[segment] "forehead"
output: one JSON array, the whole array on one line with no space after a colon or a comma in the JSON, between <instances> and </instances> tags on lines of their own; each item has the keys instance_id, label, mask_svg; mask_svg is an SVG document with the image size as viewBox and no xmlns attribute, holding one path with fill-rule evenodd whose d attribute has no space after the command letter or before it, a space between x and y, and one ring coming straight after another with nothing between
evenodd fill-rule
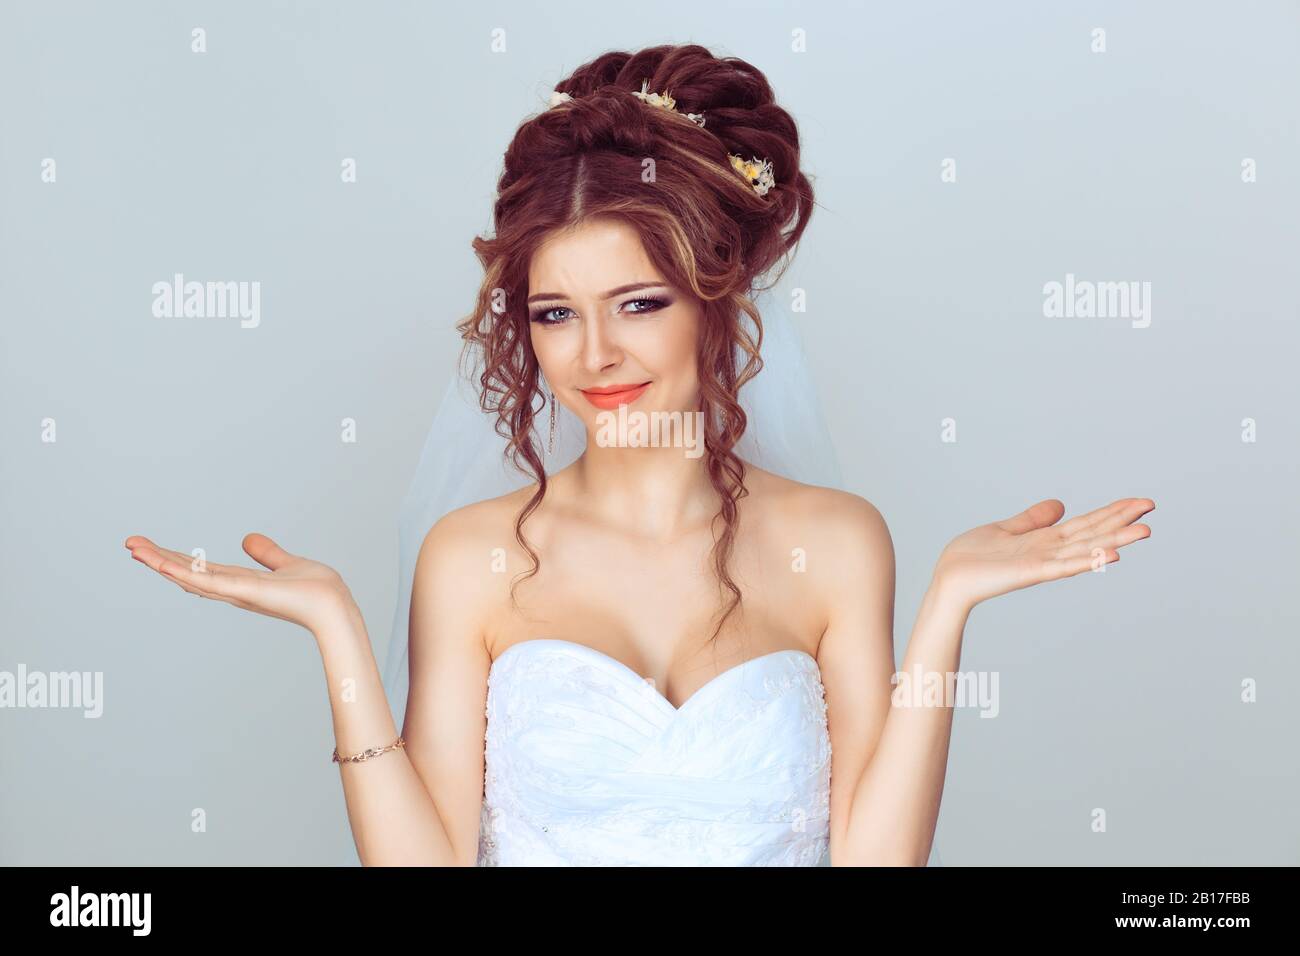
<instances>
[{"instance_id":1,"label":"forehead","mask_svg":"<svg viewBox=\"0 0 1300 956\"><path fill-rule=\"evenodd\" d=\"M530 263L529 276L529 291L548 290L572 293L610 289L631 281L657 281L663 279L646 252L637 231L624 221L611 218L598 218L585 221L572 229L553 235L536 250Z\"/></svg>"}]
</instances>

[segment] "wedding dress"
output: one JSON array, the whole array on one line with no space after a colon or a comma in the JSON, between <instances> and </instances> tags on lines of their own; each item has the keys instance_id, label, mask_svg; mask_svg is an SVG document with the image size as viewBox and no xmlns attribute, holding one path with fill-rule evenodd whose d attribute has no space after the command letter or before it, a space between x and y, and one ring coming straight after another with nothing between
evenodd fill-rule
<instances>
[{"instance_id":1,"label":"wedding dress","mask_svg":"<svg viewBox=\"0 0 1300 956\"><path fill-rule=\"evenodd\" d=\"M756 657L722 671L677 708L630 667L592 648L556 637L526 639L506 649L491 665L487 687L484 790L477 861L479 865L828 865L831 752L821 675L814 657L791 649ZM409 688L407 629L414 563L429 528L445 513L468 503L506 494L531 482L504 462L504 444L466 378L454 375L431 428L400 518L400 591L383 679L396 724L402 727ZM755 298L764 320L763 371L741 389L740 400L750 418L736 454L759 467L808 484L841 487L839 467L793 323L775 293ZM586 447L582 422L564 407L559 408L555 452L547 455L546 468L552 473L570 464Z\"/></svg>"},{"instance_id":2,"label":"wedding dress","mask_svg":"<svg viewBox=\"0 0 1300 956\"><path fill-rule=\"evenodd\" d=\"M487 703L486 770L478 865L817 865L828 851L830 755L823 690L816 661L804 651L783 650L753 658L722 671L677 708L628 666L587 646L558 639L529 639L507 648L491 666Z\"/></svg>"}]
</instances>

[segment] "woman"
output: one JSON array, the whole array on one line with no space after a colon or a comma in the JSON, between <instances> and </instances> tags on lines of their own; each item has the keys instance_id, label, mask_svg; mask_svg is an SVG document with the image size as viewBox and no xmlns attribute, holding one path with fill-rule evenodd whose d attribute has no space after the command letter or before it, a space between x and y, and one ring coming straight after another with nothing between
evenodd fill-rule
<instances>
[{"instance_id":1,"label":"woman","mask_svg":"<svg viewBox=\"0 0 1300 956\"><path fill-rule=\"evenodd\" d=\"M748 421L739 394L767 359L753 293L793 251L812 213L812 186L800 170L797 128L754 66L690 45L602 55L557 85L550 108L521 125L507 151L495 209L495 236L474 241L485 272L475 311L459 326L478 370L481 410L491 412L510 459L532 478L524 487L440 513L420 544L410 588L409 693L400 737L358 608L337 573L251 533L243 548L268 571L213 565L193 570L188 557L135 536L125 542L134 556L189 591L305 625L316 637L325 663L348 813L363 864L817 864L923 865L930 853L946 769L952 707L893 693L893 547L882 515L860 496L779 475L736 451L766 420ZM1155 506L1150 499L1125 499L1058 525L1064 506L1053 498L953 539L938 559L902 664L907 675L955 673L965 621L975 603L1019 588L1100 568L1150 529L1135 521ZM567 468L549 469L537 416L545 408L554 435L557 403L581 423L586 448Z\"/></svg>"}]
</instances>

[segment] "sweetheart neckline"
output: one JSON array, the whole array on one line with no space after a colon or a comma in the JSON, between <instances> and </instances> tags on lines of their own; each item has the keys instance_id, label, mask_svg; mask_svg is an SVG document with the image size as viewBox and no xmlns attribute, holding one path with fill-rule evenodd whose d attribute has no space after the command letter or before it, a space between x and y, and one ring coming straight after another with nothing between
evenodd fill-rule
<instances>
[{"instance_id":1,"label":"sweetheart neckline","mask_svg":"<svg viewBox=\"0 0 1300 956\"><path fill-rule=\"evenodd\" d=\"M634 679L638 685L644 688L674 716L681 714L706 691L721 683L722 679L734 671L740 671L744 666L788 655L800 656L808 659L814 667L819 668L815 657L803 649L782 649L758 655L726 668L700 686L679 706L675 705L648 680L622 661L585 644L560 638L545 637L525 639L509 646L494 659L489 668L489 676L495 670L497 663L517 648L530 644L547 644L575 649L611 666L619 673Z\"/></svg>"}]
</instances>

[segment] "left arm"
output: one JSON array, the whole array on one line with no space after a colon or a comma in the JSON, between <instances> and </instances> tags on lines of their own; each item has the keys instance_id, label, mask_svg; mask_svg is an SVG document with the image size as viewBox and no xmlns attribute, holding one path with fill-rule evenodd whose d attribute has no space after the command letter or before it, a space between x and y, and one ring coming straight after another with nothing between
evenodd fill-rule
<instances>
[{"instance_id":1,"label":"left arm","mask_svg":"<svg viewBox=\"0 0 1300 956\"><path fill-rule=\"evenodd\" d=\"M839 520L844 538L832 546L837 556L827 580L828 624L817 653L826 692L833 758L830 834L831 865L924 865L928 860L943 791L953 714L946 698L936 706L913 706L903 693L894 701L893 603L894 567L892 542L883 519L872 505L855 497L856 512ZM1155 507L1151 499L1124 499L1056 526L1065 509L1060 502L1050 498L1007 520L982 526L955 538L942 552L917 617L902 666L907 680L939 674L939 686L946 689L958 667L965 622L975 604L1002 593L1088 571L1118 560L1120 547L1149 536L1150 528L1132 522Z\"/></svg>"}]
</instances>

